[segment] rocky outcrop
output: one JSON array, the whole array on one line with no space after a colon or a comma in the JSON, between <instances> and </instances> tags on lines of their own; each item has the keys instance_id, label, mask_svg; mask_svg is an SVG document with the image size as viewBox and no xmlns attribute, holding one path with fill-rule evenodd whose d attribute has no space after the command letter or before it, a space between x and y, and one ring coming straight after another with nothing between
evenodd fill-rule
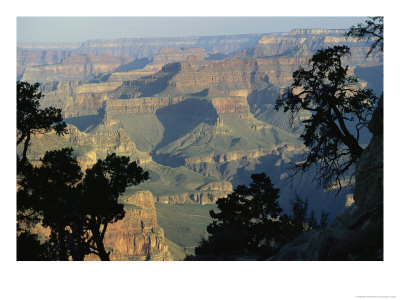
<instances>
[{"instance_id":1,"label":"rocky outcrop","mask_svg":"<svg viewBox=\"0 0 400 300\"><path fill-rule=\"evenodd\" d=\"M248 48L236 54L237 57L264 57L279 56L283 55L288 57L299 56L308 58L319 49L322 49L336 45L347 45L351 50L351 59L347 63L351 64L372 63L382 63L383 57L379 54L374 54L366 58L370 45L363 41L359 41L352 37L345 37L346 30L326 29L293 29L289 34L270 35L266 35L261 38L255 47ZM302 48L302 52L294 51L300 44Z\"/></svg>"},{"instance_id":2,"label":"rocky outcrop","mask_svg":"<svg viewBox=\"0 0 400 300\"><path fill-rule=\"evenodd\" d=\"M34 66L59 64L64 58L71 55L71 51L65 50L51 50L47 49L43 50L33 50L25 49L18 47L17 50L17 77L21 78L26 68L30 68Z\"/></svg>"},{"instance_id":3,"label":"rocky outcrop","mask_svg":"<svg viewBox=\"0 0 400 300\"><path fill-rule=\"evenodd\" d=\"M181 72L171 79L170 86L176 88L180 88L193 86L197 86L200 91L206 87L215 87L214 92L221 90L220 85L229 86L231 90L242 89L251 89L253 83L262 81L267 82L277 85L286 82L291 79L292 72L301 64L307 63L304 58L290 58L282 57L280 58L259 59L241 58L234 58L216 62L209 63L200 69L194 68L187 68L185 72Z\"/></svg>"},{"instance_id":4,"label":"rocky outcrop","mask_svg":"<svg viewBox=\"0 0 400 300\"><path fill-rule=\"evenodd\" d=\"M309 231L298 236L295 240L281 248L277 255L273 256L270 260L383 260L383 102L381 101L369 125L369 129L373 133L373 137L369 145L363 152L356 166L354 202L344 213L334 220L329 228Z\"/></svg>"},{"instance_id":5,"label":"rocky outcrop","mask_svg":"<svg viewBox=\"0 0 400 300\"><path fill-rule=\"evenodd\" d=\"M53 106L61 109L65 118L77 117L91 115L97 115L100 108L101 109L105 100L109 98L108 93L109 92L119 87L123 82L113 82L115 81L95 83L81 83L77 81L57 81L43 84L40 88L42 93L44 94L43 102L42 106Z\"/></svg>"},{"instance_id":6,"label":"rocky outcrop","mask_svg":"<svg viewBox=\"0 0 400 300\"><path fill-rule=\"evenodd\" d=\"M212 103L216 111L219 115L224 114L240 114L244 116L245 117L250 115L250 110L249 106L245 97L236 97L232 96L230 97L217 97L212 99Z\"/></svg>"},{"instance_id":7,"label":"rocky outcrop","mask_svg":"<svg viewBox=\"0 0 400 300\"><path fill-rule=\"evenodd\" d=\"M88 78L100 73L110 73L112 72L122 65L130 63L135 60L132 58L123 58L107 56L70 56L64 58L60 63L43 65L28 65L23 72L22 81L35 82L37 81L42 82L62 80L78 80Z\"/></svg>"},{"instance_id":8,"label":"rocky outcrop","mask_svg":"<svg viewBox=\"0 0 400 300\"><path fill-rule=\"evenodd\" d=\"M162 48L204 48L207 52L228 54L253 45L257 43L262 34L245 34L241 35L210 36L194 37L178 37L156 38L131 38L111 40L90 40L85 42L78 51L92 55L106 55L122 57L134 57L138 58L147 57L152 57L158 53L159 53Z\"/></svg>"},{"instance_id":9,"label":"rocky outcrop","mask_svg":"<svg viewBox=\"0 0 400 300\"><path fill-rule=\"evenodd\" d=\"M225 190L217 191L209 191L189 192L180 194L164 195L155 196L156 201L160 203L169 204L183 204L187 203L206 204L213 204L220 198L226 197L230 193L232 192L232 189L224 191Z\"/></svg>"},{"instance_id":10,"label":"rocky outcrop","mask_svg":"<svg viewBox=\"0 0 400 300\"><path fill-rule=\"evenodd\" d=\"M74 49L76 49L80 47L82 43L76 43L55 42L51 43L17 43L17 77L21 78L26 67L29 66L47 65L56 64L60 63L64 58L68 57L72 54Z\"/></svg>"},{"instance_id":11,"label":"rocky outcrop","mask_svg":"<svg viewBox=\"0 0 400 300\"><path fill-rule=\"evenodd\" d=\"M144 163L151 162L152 158L149 154L138 150L135 143L123 128L118 127L118 124L99 124L96 128L89 133L81 132L77 127L70 125L67 127L69 134L58 136L53 132L49 132L45 134L38 134L33 137L28 152L28 158L32 161L36 161L43 156L45 152L66 147L73 147L78 161L83 169L90 167L99 159L104 159L108 154L113 153L130 157L131 161L135 161L138 163ZM17 149L17 153L22 153L21 143Z\"/></svg>"},{"instance_id":12,"label":"rocky outcrop","mask_svg":"<svg viewBox=\"0 0 400 300\"><path fill-rule=\"evenodd\" d=\"M206 184L199 187L197 189L201 191L207 191L214 190L214 191L218 190L223 191L232 192L233 190L232 184L228 182L213 182Z\"/></svg>"},{"instance_id":13,"label":"rocky outcrop","mask_svg":"<svg viewBox=\"0 0 400 300\"><path fill-rule=\"evenodd\" d=\"M270 155L276 155L280 156L284 155L284 153L292 151L300 151L304 149L303 145L298 144L292 145L285 144L281 144L269 149L244 150L234 151L230 151L223 154L216 154L214 153L207 156L195 157L185 158L184 160L185 166L191 169L195 167L193 165L201 163L224 163L238 160L259 158L260 157Z\"/></svg>"},{"instance_id":14,"label":"rocky outcrop","mask_svg":"<svg viewBox=\"0 0 400 300\"><path fill-rule=\"evenodd\" d=\"M174 105L184 100L184 97L142 97L144 98L139 98L123 100L114 100L106 101L104 106L107 113L111 115L116 114L143 114L141 113L150 114L154 114L160 109L165 107Z\"/></svg>"},{"instance_id":15,"label":"rocky outcrop","mask_svg":"<svg viewBox=\"0 0 400 300\"><path fill-rule=\"evenodd\" d=\"M174 260L168 249L164 236L164 232L162 228L158 226L155 206L154 205L153 195L148 191L140 191L131 195L125 196L121 198L121 202L124 203L125 217L121 220L108 226L104 241L105 247L111 251L110 260L156 260L167 261Z\"/></svg>"},{"instance_id":16,"label":"rocky outcrop","mask_svg":"<svg viewBox=\"0 0 400 300\"><path fill-rule=\"evenodd\" d=\"M166 64L174 62L180 62L189 61L193 63L199 60L200 61L208 57L208 55L203 48L186 48L188 49L182 48L162 48L159 53L154 56L151 64L146 66L146 69L157 69L159 70Z\"/></svg>"},{"instance_id":17,"label":"rocky outcrop","mask_svg":"<svg viewBox=\"0 0 400 300\"><path fill-rule=\"evenodd\" d=\"M347 30L341 29L320 29L316 28L318 29L292 29L289 34L290 35L294 36L297 35L318 35L325 34L323 35L331 34L335 34L344 35Z\"/></svg>"}]
</instances>

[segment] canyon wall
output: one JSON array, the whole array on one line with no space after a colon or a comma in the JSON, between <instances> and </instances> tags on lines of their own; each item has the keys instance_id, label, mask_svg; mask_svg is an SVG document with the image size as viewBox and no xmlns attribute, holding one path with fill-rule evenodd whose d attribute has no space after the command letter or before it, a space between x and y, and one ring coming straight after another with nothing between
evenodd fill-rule
<instances>
[{"instance_id":1,"label":"canyon wall","mask_svg":"<svg viewBox=\"0 0 400 300\"><path fill-rule=\"evenodd\" d=\"M368 42L358 40L352 37L345 37L346 30L309 29L295 29L290 32L277 35L265 35L258 41L257 45L241 51L236 54L237 57L264 57L286 55L293 56L293 53L300 45L303 49L303 56L310 58L317 50L335 46L336 45L347 45L351 50L351 57L347 63L352 64L373 64L382 63L383 59L382 55L378 53L374 53L367 58L366 55L369 49L370 45ZM304 49L308 49L305 53Z\"/></svg>"},{"instance_id":2,"label":"canyon wall","mask_svg":"<svg viewBox=\"0 0 400 300\"><path fill-rule=\"evenodd\" d=\"M63 58L60 62L53 64L38 65L28 64L25 68L21 80L31 82L43 82L65 80L79 80L91 77L94 75L102 73L110 73L114 71L120 66L131 63L136 59L132 58L123 58L107 56L71 56Z\"/></svg>"},{"instance_id":3,"label":"canyon wall","mask_svg":"<svg viewBox=\"0 0 400 300\"><path fill-rule=\"evenodd\" d=\"M156 38L137 38L127 39L105 40L90 40L85 42L78 51L92 55L102 55L106 54L111 56L128 57L135 57L139 58L146 57L152 57L158 53L163 48L204 48L207 52L214 53L222 53L226 54L231 53L255 44L262 35L263 34L244 34L240 35L211 36L193 37L178 37Z\"/></svg>"},{"instance_id":4,"label":"canyon wall","mask_svg":"<svg viewBox=\"0 0 400 300\"><path fill-rule=\"evenodd\" d=\"M121 197L120 201L124 204L124 208L126 212L125 217L121 220L108 226L104 240L105 247L110 251L110 260L140 260L145 260L170 261L174 259L168 250L165 239L163 229L158 225L153 196L149 191L139 191L134 194ZM97 257L90 256L87 260L96 260Z\"/></svg>"},{"instance_id":5,"label":"canyon wall","mask_svg":"<svg viewBox=\"0 0 400 300\"><path fill-rule=\"evenodd\" d=\"M235 52L246 47L255 45L262 34L247 34L242 35L199 37L155 38L141 38L109 40L89 40L83 43L53 43L17 44L17 77L33 82L51 79L45 76L46 72L52 73L54 79L56 70L65 73L58 77L67 79L70 75L65 72L68 69L74 71L73 66L57 66L66 58L71 56L84 57L103 57L104 60L108 57L121 58L151 58L159 53L157 60L161 61L166 59L165 52L175 50L161 50L164 48L176 49L184 52L188 55L200 55L202 58L206 56L202 50L185 50L185 48L203 48L206 52L213 53L222 53L226 54ZM86 76L92 75L97 72L89 72L84 67L80 66L81 71L85 71ZM107 69L105 66L97 66L98 70L103 70ZM108 65L108 73L112 71ZM178 57L182 59L182 54ZM75 67L75 72L78 68L79 67Z\"/></svg>"},{"instance_id":6,"label":"canyon wall","mask_svg":"<svg viewBox=\"0 0 400 300\"><path fill-rule=\"evenodd\" d=\"M168 63L177 62L182 62L187 61L195 62L198 60L203 60L209 56L206 51L202 48L189 48L185 49L177 48L163 48L155 55L154 55L152 63L146 66L146 69L152 69L161 70L162 67Z\"/></svg>"}]
</instances>

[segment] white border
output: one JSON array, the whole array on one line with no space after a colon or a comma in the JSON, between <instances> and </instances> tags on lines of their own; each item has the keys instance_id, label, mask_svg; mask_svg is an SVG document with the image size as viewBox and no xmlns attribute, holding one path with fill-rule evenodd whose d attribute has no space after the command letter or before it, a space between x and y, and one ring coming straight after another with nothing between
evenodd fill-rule
<instances>
[{"instance_id":1,"label":"white border","mask_svg":"<svg viewBox=\"0 0 400 300\"><path fill-rule=\"evenodd\" d=\"M215 1L206 0L194 2L182 1L95 1L23 1L10 2L2 9L2 38L1 53L3 60L1 73L3 90L1 117L2 166L1 170L2 202L1 219L2 239L1 248L2 288L3 299L115 299L131 298L158 299L272 299L357 299L356 296L400 296L398 285L399 250L398 237L399 192L397 187L398 159L397 153L399 101L396 75L399 69L398 44L396 39L398 34L397 8L388 2L368 1L263 1ZM116 16L120 15L133 16L222 16L226 15L235 16L352 16L385 15L385 214L385 262L239 262L235 263L185 262L159 263L155 262L69 263L56 262L48 263L41 262L33 263L15 262L15 224L15 204L15 147L15 68L16 16L30 16L34 15L79 16Z\"/></svg>"}]
</instances>

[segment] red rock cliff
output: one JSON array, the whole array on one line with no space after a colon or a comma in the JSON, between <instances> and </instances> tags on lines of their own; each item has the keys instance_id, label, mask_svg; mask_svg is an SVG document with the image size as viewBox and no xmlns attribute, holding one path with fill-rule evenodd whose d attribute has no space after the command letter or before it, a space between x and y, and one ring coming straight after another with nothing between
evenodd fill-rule
<instances>
[{"instance_id":1,"label":"red rock cliff","mask_svg":"<svg viewBox=\"0 0 400 300\"><path fill-rule=\"evenodd\" d=\"M153 196L150 191L139 191L132 195L126 196L121 199L125 206L126 216L121 220L108 226L104 242L106 248L111 249L110 260L147 260L170 261L174 259L169 251L165 241L163 229L158 225ZM97 260L97 257L88 257L88 260Z\"/></svg>"}]
</instances>

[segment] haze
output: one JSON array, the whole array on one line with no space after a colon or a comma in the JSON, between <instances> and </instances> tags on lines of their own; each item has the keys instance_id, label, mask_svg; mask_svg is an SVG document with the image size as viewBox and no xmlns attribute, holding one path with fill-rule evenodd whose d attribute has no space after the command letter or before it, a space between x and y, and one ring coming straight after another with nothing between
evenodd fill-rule
<instances>
[{"instance_id":1,"label":"haze","mask_svg":"<svg viewBox=\"0 0 400 300\"><path fill-rule=\"evenodd\" d=\"M83 42L90 39L106 39L129 38L162 37L207 36L240 34L257 33L286 32L294 28L346 29L364 20L364 17L17 17L17 43L71 42Z\"/></svg>"}]
</instances>

